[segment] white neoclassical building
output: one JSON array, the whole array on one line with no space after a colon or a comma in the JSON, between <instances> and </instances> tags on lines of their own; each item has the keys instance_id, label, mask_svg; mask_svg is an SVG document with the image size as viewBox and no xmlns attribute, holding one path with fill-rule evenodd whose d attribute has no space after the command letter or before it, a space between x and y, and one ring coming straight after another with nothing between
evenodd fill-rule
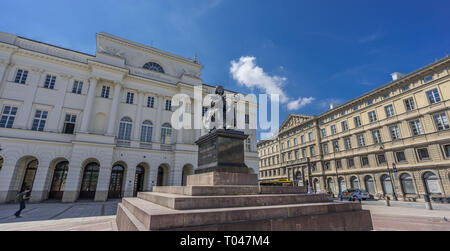
<instances>
[{"instance_id":1,"label":"white neoclassical building","mask_svg":"<svg viewBox=\"0 0 450 251\"><path fill-rule=\"evenodd\" d=\"M203 95L214 92L214 87L203 84L200 73L203 67L195 60L182 57L154 48L103 33L97 34L97 50L95 56L0 32L0 204L14 200L17 192L26 187L32 188L32 201L37 202L49 199L54 199L71 202L81 199L90 199L98 201L135 195L139 191L148 191L157 185L183 185L187 175L192 174L197 166L197 147L194 142L208 130L175 130L171 124L171 117L176 108L172 106L172 96L181 93L187 94L194 101L188 109L192 113L197 109L202 110L202 105L194 100L194 86L203 87ZM244 130L250 136L245 148L246 163L254 173L258 173L258 158L256 152L256 130ZM252 109L247 109L246 118L256 116Z\"/></svg>"}]
</instances>

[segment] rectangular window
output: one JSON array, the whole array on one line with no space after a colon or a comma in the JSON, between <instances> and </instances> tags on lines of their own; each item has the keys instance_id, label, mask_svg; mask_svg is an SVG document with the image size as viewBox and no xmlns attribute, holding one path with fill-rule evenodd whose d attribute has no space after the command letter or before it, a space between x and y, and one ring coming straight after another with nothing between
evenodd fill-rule
<instances>
[{"instance_id":1,"label":"rectangular window","mask_svg":"<svg viewBox=\"0 0 450 251\"><path fill-rule=\"evenodd\" d=\"M368 102L368 105L372 105L373 103L373 99L369 99L371 100L368 100L367 104Z\"/></svg>"},{"instance_id":2,"label":"rectangular window","mask_svg":"<svg viewBox=\"0 0 450 251\"><path fill-rule=\"evenodd\" d=\"M396 140L401 138L399 128L397 125L393 125L395 126L390 126L389 129L391 136L392 140Z\"/></svg>"},{"instance_id":3,"label":"rectangular window","mask_svg":"<svg viewBox=\"0 0 450 251\"><path fill-rule=\"evenodd\" d=\"M404 152L402 151L398 152L395 153L397 161L398 162L406 162L406 157Z\"/></svg>"},{"instance_id":4,"label":"rectangular window","mask_svg":"<svg viewBox=\"0 0 450 251\"><path fill-rule=\"evenodd\" d=\"M417 149L417 153L418 153L419 160L429 160L430 158L427 148L420 148L422 149Z\"/></svg>"},{"instance_id":5,"label":"rectangular window","mask_svg":"<svg viewBox=\"0 0 450 251\"><path fill-rule=\"evenodd\" d=\"M386 117L388 117L388 118L393 116L395 115L393 105L389 105L385 107Z\"/></svg>"},{"instance_id":6,"label":"rectangular window","mask_svg":"<svg viewBox=\"0 0 450 251\"><path fill-rule=\"evenodd\" d=\"M324 138L328 135L326 135L326 129L324 128L325 129L321 129L322 138L323 136ZM311 141L311 140L310 139L310 141Z\"/></svg>"},{"instance_id":7,"label":"rectangular window","mask_svg":"<svg viewBox=\"0 0 450 251\"><path fill-rule=\"evenodd\" d=\"M341 169L342 168L342 164L341 160L336 160L336 167L337 169Z\"/></svg>"},{"instance_id":8,"label":"rectangular window","mask_svg":"<svg viewBox=\"0 0 450 251\"><path fill-rule=\"evenodd\" d=\"M171 101L172 100L166 100L165 105L165 110L167 111L171 111L172 110Z\"/></svg>"},{"instance_id":9,"label":"rectangular window","mask_svg":"<svg viewBox=\"0 0 450 251\"><path fill-rule=\"evenodd\" d=\"M0 121L0 127L3 128L12 128L14 123L15 117L17 113L17 107L5 106L4 107L2 113L2 115Z\"/></svg>"},{"instance_id":10,"label":"rectangular window","mask_svg":"<svg viewBox=\"0 0 450 251\"><path fill-rule=\"evenodd\" d=\"M429 75L424 78L424 82L427 83L433 80L433 75Z\"/></svg>"},{"instance_id":11,"label":"rectangular window","mask_svg":"<svg viewBox=\"0 0 450 251\"><path fill-rule=\"evenodd\" d=\"M295 159L297 159L298 161L299 157L299 152L297 149L295 152Z\"/></svg>"},{"instance_id":12,"label":"rectangular window","mask_svg":"<svg viewBox=\"0 0 450 251\"><path fill-rule=\"evenodd\" d=\"M347 121L343 121L341 124L342 128L343 133L344 132L348 130L348 125Z\"/></svg>"},{"instance_id":13,"label":"rectangular window","mask_svg":"<svg viewBox=\"0 0 450 251\"><path fill-rule=\"evenodd\" d=\"M375 111L372 111L368 113L369 121L372 123L377 121L377 119Z\"/></svg>"},{"instance_id":14,"label":"rectangular window","mask_svg":"<svg viewBox=\"0 0 450 251\"><path fill-rule=\"evenodd\" d=\"M449 124L447 117L445 113L441 113L441 114L434 115L434 118L436 126L439 131L442 130L450 129Z\"/></svg>"},{"instance_id":15,"label":"rectangular window","mask_svg":"<svg viewBox=\"0 0 450 251\"><path fill-rule=\"evenodd\" d=\"M409 123L412 134L414 136L422 135L424 133L422 129L421 124L419 120L414 120L416 121L410 121Z\"/></svg>"},{"instance_id":16,"label":"rectangular window","mask_svg":"<svg viewBox=\"0 0 450 251\"><path fill-rule=\"evenodd\" d=\"M407 98L409 99L405 99L404 102L407 113L408 112L415 110L415 104L413 98Z\"/></svg>"},{"instance_id":17,"label":"rectangular window","mask_svg":"<svg viewBox=\"0 0 450 251\"><path fill-rule=\"evenodd\" d=\"M336 134L337 133L336 126L337 125L332 125L331 127L331 131L332 135Z\"/></svg>"},{"instance_id":18,"label":"rectangular window","mask_svg":"<svg viewBox=\"0 0 450 251\"><path fill-rule=\"evenodd\" d=\"M311 131L309 134L309 141L313 141L313 134Z\"/></svg>"},{"instance_id":19,"label":"rectangular window","mask_svg":"<svg viewBox=\"0 0 450 251\"><path fill-rule=\"evenodd\" d=\"M325 170L330 170L331 168L330 162L325 162L324 165Z\"/></svg>"},{"instance_id":20,"label":"rectangular window","mask_svg":"<svg viewBox=\"0 0 450 251\"><path fill-rule=\"evenodd\" d=\"M328 154L328 143L324 143L322 146L323 154Z\"/></svg>"},{"instance_id":21,"label":"rectangular window","mask_svg":"<svg viewBox=\"0 0 450 251\"><path fill-rule=\"evenodd\" d=\"M362 166L368 166L369 164L369 160L367 156L362 156L361 158L361 162Z\"/></svg>"},{"instance_id":22,"label":"rectangular window","mask_svg":"<svg viewBox=\"0 0 450 251\"><path fill-rule=\"evenodd\" d=\"M46 120L48 115L48 111L46 111L36 110L35 116L33 121L32 128L31 130L38 131L43 131L45 126Z\"/></svg>"},{"instance_id":23,"label":"rectangular window","mask_svg":"<svg viewBox=\"0 0 450 251\"><path fill-rule=\"evenodd\" d=\"M246 124L250 124L250 118L249 114L245 114L245 122Z\"/></svg>"},{"instance_id":24,"label":"rectangular window","mask_svg":"<svg viewBox=\"0 0 450 251\"><path fill-rule=\"evenodd\" d=\"M202 107L202 116L203 118L206 114L208 110L208 107Z\"/></svg>"},{"instance_id":25,"label":"rectangular window","mask_svg":"<svg viewBox=\"0 0 450 251\"><path fill-rule=\"evenodd\" d=\"M361 120L359 116L355 117L354 120L355 128L361 127L362 125Z\"/></svg>"},{"instance_id":26,"label":"rectangular window","mask_svg":"<svg viewBox=\"0 0 450 251\"><path fill-rule=\"evenodd\" d=\"M63 131L64 134L74 134L75 127L76 123L76 117L78 116L74 115L66 114Z\"/></svg>"},{"instance_id":27,"label":"rectangular window","mask_svg":"<svg viewBox=\"0 0 450 251\"><path fill-rule=\"evenodd\" d=\"M155 98L151 96L150 95L147 99L147 107L150 108L154 108L154 106Z\"/></svg>"},{"instance_id":28,"label":"rectangular window","mask_svg":"<svg viewBox=\"0 0 450 251\"><path fill-rule=\"evenodd\" d=\"M384 154L378 154L377 156L378 164L381 165L386 163L386 159Z\"/></svg>"},{"instance_id":29,"label":"rectangular window","mask_svg":"<svg viewBox=\"0 0 450 251\"><path fill-rule=\"evenodd\" d=\"M294 146L297 146L298 145L298 141L297 138L295 138L293 139L294 143Z\"/></svg>"},{"instance_id":30,"label":"rectangular window","mask_svg":"<svg viewBox=\"0 0 450 251\"><path fill-rule=\"evenodd\" d=\"M334 141L333 142L333 148L334 152L339 152L339 142L340 141L336 140Z\"/></svg>"},{"instance_id":31,"label":"rectangular window","mask_svg":"<svg viewBox=\"0 0 450 251\"><path fill-rule=\"evenodd\" d=\"M305 137L303 134L301 137L301 143L304 144L305 142Z\"/></svg>"},{"instance_id":32,"label":"rectangular window","mask_svg":"<svg viewBox=\"0 0 450 251\"><path fill-rule=\"evenodd\" d=\"M408 91L410 87L409 85L404 85L406 86L402 87L403 92L404 91Z\"/></svg>"},{"instance_id":33,"label":"rectangular window","mask_svg":"<svg viewBox=\"0 0 450 251\"><path fill-rule=\"evenodd\" d=\"M450 145L444 145L443 149L444 147L444 154L446 158L450 158Z\"/></svg>"},{"instance_id":34,"label":"rectangular window","mask_svg":"<svg viewBox=\"0 0 450 251\"><path fill-rule=\"evenodd\" d=\"M54 89L56 78L56 76L48 75L47 74L46 79L44 84L44 88L53 89Z\"/></svg>"},{"instance_id":35,"label":"rectangular window","mask_svg":"<svg viewBox=\"0 0 450 251\"><path fill-rule=\"evenodd\" d=\"M28 71L26 70L18 69L14 82L16 83L25 84L26 82L27 77L28 75Z\"/></svg>"},{"instance_id":36,"label":"rectangular window","mask_svg":"<svg viewBox=\"0 0 450 251\"><path fill-rule=\"evenodd\" d=\"M354 165L354 160L355 159L351 158L349 159L348 160L348 167L350 168L354 168L355 164Z\"/></svg>"},{"instance_id":37,"label":"rectangular window","mask_svg":"<svg viewBox=\"0 0 450 251\"><path fill-rule=\"evenodd\" d=\"M134 93L131 92L127 92L126 103L129 104L134 104Z\"/></svg>"},{"instance_id":38,"label":"rectangular window","mask_svg":"<svg viewBox=\"0 0 450 251\"><path fill-rule=\"evenodd\" d=\"M382 142L382 140L381 135L379 130L374 130L376 131L372 131L373 139L375 144L378 144Z\"/></svg>"},{"instance_id":39,"label":"rectangular window","mask_svg":"<svg viewBox=\"0 0 450 251\"><path fill-rule=\"evenodd\" d=\"M358 145L359 147L363 147L365 146L365 142L364 135L362 134L358 135L357 134Z\"/></svg>"},{"instance_id":40,"label":"rectangular window","mask_svg":"<svg viewBox=\"0 0 450 251\"><path fill-rule=\"evenodd\" d=\"M102 86L102 88L101 97L106 98L108 99L110 94L110 87L108 86Z\"/></svg>"},{"instance_id":41,"label":"rectangular window","mask_svg":"<svg viewBox=\"0 0 450 251\"><path fill-rule=\"evenodd\" d=\"M355 111L358 110L358 106L354 106L353 110Z\"/></svg>"},{"instance_id":42,"label":"rectangular window","mask_svg":"<svg viewBox=\"0 0 450 251\"><path fill-rule=\"evenodd\" d=\"M72 89L72 93L77 94L81 94L82 92L83 82L79 81L74 81L73 87Z\"/></svg>"},{"instance_id":43,"label":"rectangular window","mask_svg":"<svg viewBox=\"0 0 450 251\"><path fill-rule=\"evenodd\" d=\"M426 92L426 94L428 98L430 104L434 104L440 102L441 100L439 93L437 89L433 89L433 90Z\"/></svg>"},{"instance_id":44,"label":"rectangular window","mask_svg":"<svg viewBox=\"0 0 450 251\"><path fill-rule=\"evenodd\" d=\"M352 147L351 145L351 141L350 137L346 137L345 139L344 137L344 142L346 150L350 150Z\"/></svg>"},{"instance_id":45,"label":"rectangular window","mask_svg":"<svg viewBox=\"0 0 450 251\"><path fill-rule=\"evenodd\" d=\"M306 150L306 148L303 148L302 151L302 157L305 158L307 157Z\"/></svg>"},{"instance_id":46,"label":"rectangular window","mask_svg":"<svg viewBox=\"0 0 450 251\"><path fill-rule=\"evenodd\" d=\"M315 147L313 146L310 147L311 157L315 156Z\"/></svg>"}]
</instances>

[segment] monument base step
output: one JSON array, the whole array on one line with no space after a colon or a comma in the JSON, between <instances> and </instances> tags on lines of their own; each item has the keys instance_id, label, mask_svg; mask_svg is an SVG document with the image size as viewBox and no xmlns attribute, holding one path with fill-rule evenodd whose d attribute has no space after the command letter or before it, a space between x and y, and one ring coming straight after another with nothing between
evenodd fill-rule
<instances>
[{"instance_id":1,"label":"monument base step","mask_svg":"<svg viewBox=\"0 0 450 251\"><path fill-rule=\"evenodd\" d=\"M182 186L161 186L159 187L153 187L153 192L162 193L174 194L196 196L215 196L238 195L245 195L268 194L306 194L307 188L298 186L288 187L266 186L260 186L262 187L254 186Z\"/></svg>"},{"instance_id":2,"label":"monument base step","mask_svg":"<svg viewBox=\"0 0 450 251\"><path fill-rule=\"evenodd\" d=\"M254 186L258 185L258 175L256 174L231 173L222 172L209 172L211 173L206 173L191 175L187 176L187 186L215 186L234 185L238 185L249 186L254 185Z\"/></svg>"},{"instance_id":3,"label":"monument base step","mask_svg":"<svg viewBox=\"0 0 450 251\"><path fill-rule=\"evenodd\" d=\"M360 203L336 203L332 202L305 204L249 207L209 209L177 210L169 208L138 198L125 198L119 205L116 221L120 231L133 230L180 230L184 231L203 230L263 231L331 230L372 230L372 224L370 212L362 209Z\"/></svg>"},{"instance_id":4,"label":"monument base step","mask_svg":"<svg viewBox=\"0 0 450 251\"><path fill-rule=\"evenodd\" d=\"M290 194L260 195L262 194L254 195L243 195L221 196L192 196L175 194L171 194L151 192L138 193L138 198L169 208L179 210L202 209L223 208L246 207L266 206L277 205L302 204L308 203L331 202L333 201L329 195L325 194Z\"/></svg>"}]
</instances>

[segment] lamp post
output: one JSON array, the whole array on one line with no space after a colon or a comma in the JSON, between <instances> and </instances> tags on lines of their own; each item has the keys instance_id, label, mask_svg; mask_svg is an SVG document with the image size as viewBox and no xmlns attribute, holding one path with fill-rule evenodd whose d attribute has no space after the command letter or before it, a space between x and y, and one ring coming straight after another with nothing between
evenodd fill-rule
<instances>
[{"instance_id":1,"label":"lamp post","mask_svg":"<svg viewBox=\"0 0 450 251\"><path fill-rule=\"evenodd\" d=\"M391 174L391 170L390 172L388 161L386 159L387 168L389 175L391 183L391 184L393 191L393 197L395 201L399 201L398 200L396 193L396 189L394 185L394 178ZM380 150L384 150L384 147L382 146L380 146ZM395 172L395 165L393 162L393 166Z\"/></svg>"}]
</instances>

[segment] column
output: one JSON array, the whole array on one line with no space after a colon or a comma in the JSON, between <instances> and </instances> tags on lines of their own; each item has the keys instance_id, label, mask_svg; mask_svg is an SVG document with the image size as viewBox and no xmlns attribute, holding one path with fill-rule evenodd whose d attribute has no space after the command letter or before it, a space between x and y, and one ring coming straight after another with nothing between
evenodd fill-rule
<instances>
[{"instance_id":1,"label":"column","mask_svg":"<svg viewBox=\"0 0 450 251\"><path fill-rule=\"evenodd\" d=\"M9 161L5 157L2 168L0 171L0 203L3 203L11 201L15 199L15 195L16 195L18 191L17 190L13 190L12 184L13 184L14 175L16 167L15 168L15 163Z\"/></svg>"},{"instance_id":2,"label":"column","mask_svg":"<svg viewBox=\"0 0 450 251\"><path fill-rule=\"evenodd\" d=\"M107 135L109 136L113 136L115 135L114 131L115 129L116 121L118 106L120 100L121 84L122 83L116 82L114 88L114 94L113 98L112 105L110 112L108 124Z\"/></svg>"},{"instance_id":3,"label":"column","mask_svg":"<svg viewBox=\"0 0 450 251\"><path fill-rule=\"evenodd\" d=\"M81 181L83 173L82 172L82 168L81 163L77 164L72 164L72 162L68 162L70 163L69 165L68 174L66 179L66 183L63 196L62 201L63 202L67 203L74 202L77 200L80 189Z\"/></svg>"},{"instance_id":4,"label":"column","mask_svg":"<svg viewBox=\"0 0 450 251\"><path fill-rule=\"evenodd\" d=\"M160 143L159 142L161 141L161 128L162 124L161 117L162 112L163 102L164 101L162 96L158 96L157 99L157 105L158 105L157 109L157 113L155 127L156 132L155 133L155 139L152 141Z\"/></svg>"},{"instance_id":5,"label":"column","mask_svg":"<svg viewBox=\"0 0 450 251\"><path fill-rule=\"evenodd\" d=\"M133 162L133 164L127 167L126 172L125 181L124 179L123 188L124 192L123 197L133 197L134 190L134 186L136 174L136 168L137 164L134 164Z\"/></svg>"},{"instance_id":6,"label":"column","mask_svg":"<svg viewBox=\"0 0 450 251\"><path fill-rule=\"evenodd\" d=\"M136 119L134 129L133 139L137 141L141 140L140 139L140 129L142 122L142 116L144 101L145 96L143 92L138 92L138 102L137 113L135 117Z\"/></svg>"},{"instance_id":7,"label":"column","mask_svg":"<svg viewBox=\"0 0 450 251\"><path fill-rule=\"evenodd\" d=\"M83 112L82 120L80 130L80 132L86 133L88 132L88 128L89 122L91 116L93 103L94 103L96 87L97 85L98 79L94 78L90 78L92 79L89 79L89 89L88 93L87 98Z\"/></svg>"},{"instance_id":8,"label":"column","mask_svg":"<svg viewBox=\"0 0 450 251\"><path fill-rule=\"evenodd\" d=\"M103 164L101 163L96 191L94 201L99 202L103 202L107 200L108 198L108 194L110 181L112 168L112 164L107 167L101 165Z\"/></svg>"},{"instance_id":9,"label":"column","mask_svg":"<svg viewBox=\"0 0 450 251\"><path fill-rule=\"evenodd\" d=\"M46 199L47 199L48 193L48 189L47 191L46 185L48 182L50 171L50 161L44 161L40 160L38 166L33 185L32 193L31 202L40 202Z\"/></svg>"}]
</instances>

